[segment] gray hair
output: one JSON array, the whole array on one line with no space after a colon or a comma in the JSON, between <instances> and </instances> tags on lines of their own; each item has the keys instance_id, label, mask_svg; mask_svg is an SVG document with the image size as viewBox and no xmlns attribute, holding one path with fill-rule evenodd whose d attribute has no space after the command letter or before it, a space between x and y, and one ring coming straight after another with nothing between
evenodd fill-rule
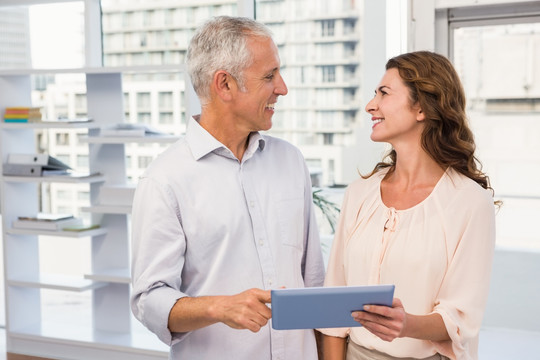
<instances>
[{"instance_id":1,"label":"gray hair","mask_svg":"<svg viewBox=\"0 0 540 360\"><path fill-rule=\"evenodd\" d=\"M210 99L209 88L215 73L220 70L226 71L234 77L243 91L244 89L243 71L252 64L251 54L247 46L247 38L254 37L272 38L272 33L266 26L252 19L241 17L220 16L209 20L197 30L190 42L187 52L187 70L190 76L194 89L203 105Z\"/></svg>"}]
</instances>

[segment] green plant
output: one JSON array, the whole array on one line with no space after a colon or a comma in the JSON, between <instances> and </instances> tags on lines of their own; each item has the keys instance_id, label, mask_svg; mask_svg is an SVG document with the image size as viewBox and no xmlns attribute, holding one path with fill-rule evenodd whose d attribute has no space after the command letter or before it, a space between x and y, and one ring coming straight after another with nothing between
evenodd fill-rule
<instances>
[{"instance_id":1,"label":"green plant","mask_svg":"<svg viewBox=\"0 0 540 360\"><path fill-rule=\"evenodd\" d=\"M312 194L313 196L313 202L321 211L324 216L328 222L331 228L332 233L335 233L335 228L339 214L340 210L338 206L334 203L330 201L322 195L322 189L314 189Z\"/></svg>"}]
</instances>

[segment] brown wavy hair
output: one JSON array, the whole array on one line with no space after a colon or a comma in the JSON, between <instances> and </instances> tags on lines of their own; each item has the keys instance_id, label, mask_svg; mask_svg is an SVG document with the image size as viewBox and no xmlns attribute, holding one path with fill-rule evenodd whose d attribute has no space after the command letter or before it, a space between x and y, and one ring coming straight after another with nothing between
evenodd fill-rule
<instances>
[{"instance_id":1,"label":"brown wavy hair","mask_svg":"<svg viewBox=\"0 0 540 360\"><path fill-rule=\"evenodd\" d=\"M418 103L425 115L424 127L421 139L421 147L443 168L450 167L473 180L485 189L489 189L493 193L488 176L481 171L481 164L475 155L476 147L473 134L469 127L468 120L465 109L466 103L465 93L458 75L450 61L444 56L428 51L419 51L404 54L391 58L386 65L386 70L394 68L398 70L400 76L409 90L411 104ZM398 153L393 149L375 167L368 177L384 168L390 168L389 172L394 171Z\"/></svg>"}]
</instances>

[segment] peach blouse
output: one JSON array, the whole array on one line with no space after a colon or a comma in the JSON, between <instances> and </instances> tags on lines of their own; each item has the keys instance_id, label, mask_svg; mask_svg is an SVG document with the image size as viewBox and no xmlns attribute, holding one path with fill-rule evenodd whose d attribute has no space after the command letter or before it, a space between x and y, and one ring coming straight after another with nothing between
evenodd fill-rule
<instances>
[{"instance_id":1,"label":"peach blouse","mask_svg":"<svg viewBox=\"0 0 540 360\"><path fill-rule=\"evenodd\" d=\"M341 210L340 219L333 243L325 282L325 286L335 286L381 284L395 284L395 297L400 298L407 313L419 315L439 313L442 317L452 341L437 342L407 338L398 338L391 342L385 342L361 327L330 329L320 329L326 335L342 337L350 336L351 340L367 348L377 350L396 357L424 358L439 353L453 359L477 359L478 337L487 298L495 241L495 215L492 195L472 180L449 168L440 179L429 196L419 204L404 210L389 208L381 201L380 184L387 170L380 171L367 179L358 179L348 187Z\"/></svg>"}]
</instances>

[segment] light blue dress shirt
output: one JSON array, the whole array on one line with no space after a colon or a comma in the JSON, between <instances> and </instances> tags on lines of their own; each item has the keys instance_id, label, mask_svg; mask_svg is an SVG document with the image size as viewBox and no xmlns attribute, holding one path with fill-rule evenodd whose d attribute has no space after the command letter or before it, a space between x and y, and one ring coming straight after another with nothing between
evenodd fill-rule
<instances>
[{"instance_id":1,"label":"light blue dress shirt","mask_svg":"<svg viewBox=\"0 0 540 360\"><path fill-rule=\"evenodd\" d=\"M133 205L132 222L132 271L133 287L131 304L134 315L164 342L171 345L170 359L299 360L317 359L313 330L273 331L270 322L257 333L246 330L236 330L220 323L187 333L171 333L167 326L169 312L178 299L185 296L230 295L239 293L251 288L274 289L282 287L293 288L323 285L324 269L318 232L313 209L310 177L302 155L297 148L282 140L257 133L250 134L248 147L241 162L222 144L201 127L196 120L191 119L185 137L171 146L152 163L139 181Z\"/></svg>"}]
</instances>

